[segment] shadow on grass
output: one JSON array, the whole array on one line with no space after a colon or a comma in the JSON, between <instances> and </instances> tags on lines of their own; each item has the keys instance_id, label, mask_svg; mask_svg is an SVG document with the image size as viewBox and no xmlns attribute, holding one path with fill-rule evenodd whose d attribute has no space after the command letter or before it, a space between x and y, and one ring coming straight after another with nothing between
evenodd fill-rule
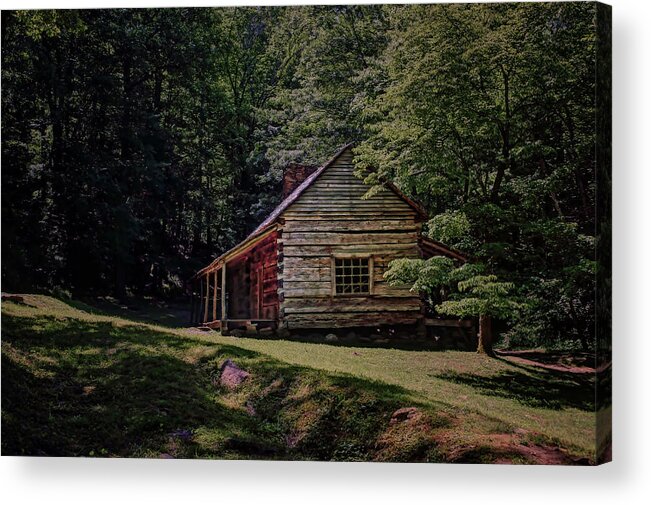
<instances>
[{"instance_id":1,"label":"shadow on grass","mask_svg":"<svg viewBox=\"0 0 651 505\"><path fill-rule=\"evenodd\" d=\"M571 408L587 411L594 411L595 407L594 382L594 376L587 374L573 374L565 372L546 371L539 371L503 360L516 370L504 371L493 376L486 376L466 373L448 372L434 376L437 378L473 387L485 395L494 396L515 400L527 406L538 408L546 408L556 410Z\"/></svg>"},{"instance_id":2,"label":"shadow on grass","mask_svg":"<svg viewBox=\"0 0 651 505\"><path fill-rule=\"evenodd\" d=\"M409 392L399 387L347 376L336 376L279 362L253 351L157 331L148 327L45 317L20 317L3 315L2 388L2 455L157 457L162 454L184 458L217 458L352 460L370 460L378 437L386 427L393 410L413 402ZM218 364L226 358L234 359L252 374L237 392L228 391L216 383ZM400 457L408 460L411 455L402 450ZM242 404L252 405L253 413L247 411Z\"/></svg>"},{"instance_id":3,"label":"shadow on grass","mask_svg":"<svg viewBox=\"0 0 651 505\"><path fill-rule=\"evenodd\" d=\"M186 349L199 343L136 326L117 327L105 322L94 323L71 320L21 318L4 315L3 319L2 390L2 453L8 455L96 456L105 455L126 456L165 451L171 434L180 429L192 430L200 426L206 426L218 433L226 434L237 429L252 430L251 420L243 412L226 408L215 401L216 390L202 369L185 362L177 351ZM185 447L186 452L200 448Z\"/></svg>"},{"instance_id":4,"label":"shadow on grass","mask_svg":"<svg viewBox=\"0 0 651 505\"><path fill-rule=\"evenodd\" d=\"M571 367L587 367L594 368L596 357L594 353L582 352L573 352L545 351L528 350L524 351L499 351L499 356L510 356L527 359L532 361L550 365L563 365Z\"/></svg>"},{"instance_id":5,"label":"shadow on grass","mask_svg":"<svg viewBox=\"0 0 651 505\"><path fill-rule=\"evenodd\" d=\"M188 326L189 316L189 305L178 302L168 303L158 300L131 299L124 303L114 300L101 298L83 300L85 301L58 298L60 301L76 309L92 314L111 317L118 317L135 322L143 322L173 328L181 328Z\"/></svg>"}]
</instances>

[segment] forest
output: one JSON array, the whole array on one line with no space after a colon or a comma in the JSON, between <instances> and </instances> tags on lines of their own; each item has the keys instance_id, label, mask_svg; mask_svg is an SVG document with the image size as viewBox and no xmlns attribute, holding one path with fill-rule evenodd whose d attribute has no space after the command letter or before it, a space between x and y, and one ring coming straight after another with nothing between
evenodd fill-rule
<instances>
[{"instance_id":1,"label":"forest","mask_svg":"<svg viewBox=\"0 0 651 505\"><path fill-rule=\"evenodd\" d=\"M425 207L430 218L424 228L425 234L469 255L474 263L513 288L516 306L503 326L502 337L514 346L594 347L597 222L595 216L595 82L597 33L594 3L573 3L331 6L20 11L2 11L2 291L175 298L184 294L186 280L197 270L244 238L279 203L283 169L291 162L320 164L344 144L355 142L355 162L371 191L388 180ZM424 262L414 276L427 285L429 269Z\"/></svg>"}]
</instances>

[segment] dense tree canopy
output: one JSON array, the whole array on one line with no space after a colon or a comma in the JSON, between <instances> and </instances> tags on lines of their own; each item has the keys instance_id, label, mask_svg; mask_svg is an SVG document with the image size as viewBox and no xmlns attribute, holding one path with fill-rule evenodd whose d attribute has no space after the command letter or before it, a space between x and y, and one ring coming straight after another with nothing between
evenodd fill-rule
<instances>
[{"instance_id":1,"label":"dense tree canopy","mask_svg":"<svg viewBox=\"0 0 651 505\"><path fill-rule=\"evenodd\" d=\"M356 162L370 187L389 180L427 207L430 217L425 233L471 255L489 274L514 285L519 297L528 301L507 328L514 344L577 340L587 345L594 324L595 6L587 3L530 4L302 7L284 8L2 11L2 289L31 290L61 288L75 292L170 295L179 292L192 272L243 238L279 201L282 170L289 162L321 163L340 145L356 140Z\"/></svg>"}]
</instances>

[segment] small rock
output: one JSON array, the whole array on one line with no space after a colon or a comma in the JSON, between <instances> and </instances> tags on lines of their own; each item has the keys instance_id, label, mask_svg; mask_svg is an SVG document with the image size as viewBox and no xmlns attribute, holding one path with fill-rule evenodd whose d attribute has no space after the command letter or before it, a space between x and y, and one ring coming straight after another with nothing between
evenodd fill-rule
<instances>
[{"instance_id":1,"label":"small rock","mask_svg":"<svg viewBox=\"0 0 651 505\"><path fill-rule=\"evenodd\" d=\"M257 335L258 331L257 326L253 324L246 324L246 328L245 333L247 336L253 336Z\"/></svg>"},{"instance_id":2,"label":"small rock","mask_svg":"<svg viewBox=\"0 0 651 505\"><path fill-rule=\"evenodd\" d=\"M416 418L420 415L420 410L415 407L406 407L397 410L393 413L390 420L390 424L394 424L400 422L402 422Z\"/></svg>"},{"instance_id":3,"label":"small rock","mask_svg":"<svg viewBox=\"0 0 651 505\"><path fill-rule=\"evenodd\" d=\"M325 336L325 341L328 342L336 342L339 340L337 336L335 334L331 333Z\"/></svg>"},{"instance_id":4,"label":"small rock","mask_svg":"<svg viewBox=\"0 0 651 505\"><path fill-rule=\"evenodd\" d=\"M522 435L526 435L530 432L522 428L516 428L514 431L515 434Z\"/></svg>"},{"instance_id":5,"label":"small rock","mask_svg":"<svg viewBox=\"0 0 651 505\"><path fill-rule=\"evenodd\" d=\"M239 367L228 358L220 367L220 384L231 389L235 388L241 384L250 374Z\"/></svg>"},{"instance_id":6,"label":"small rock","mask_svg":"<svg viewBox=\"0 0 651 505\"><path fill-rule=\"evenodd\" d=\"M174 456L171 455L167 453L163 453L158 457L161 459L175 459Z\"/></svg>"},{"instance_id":7,"label":"small rock","mask_svg":"<svg viewBox=\"0 0 651 505\"><path fill-rule=\"evenodd\" d=\"M178 429L180 430L176 430L170 434L171 437L176 438L177 438L186 442L190 442L193 438L193 434L191 430L183 429Z\"/></svg>"}]
</instances>

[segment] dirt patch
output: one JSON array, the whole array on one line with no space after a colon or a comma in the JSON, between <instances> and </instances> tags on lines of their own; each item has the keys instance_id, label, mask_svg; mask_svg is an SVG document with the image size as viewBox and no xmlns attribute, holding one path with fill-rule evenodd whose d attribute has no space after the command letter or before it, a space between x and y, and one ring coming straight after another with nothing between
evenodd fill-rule
<instances>
[{"instance_id":1,"label":"dirt patch","mask_svg":"<svg viewBox=\"0 0 651 505\"><path fill-rule=\"evenodd\" d=\"M399 422L410 421L414 422L418 420L422 415L421 411L415 407L406 407L397 410L393 413L390 420L390 424L394 424Z\"/></svg>"},{"instance_id":2,"label":"dirt patch","mask_svg":"<svg viewBox=\"0 0 651 505\"><path fill-rule=\"evenodd\" d=\"M516 433L506 433L486 435L480 439L476 445L461 447L449 455L452 462L461 463L521 464L552 465L587 465L591 463L585 458L575 458L559 447L547 444L535 443L528 440L530 434L521 429Z\"/></svg>"},{"instance_id":3,"label":"dirt patch","mask_svg":"<svg viewBox=\"0 0 651 505\"><path fill-rule=\"evenodd\" d=\"M373 459L377 461L403 461L416 462L439 461L438 442L436 437L437 429L449 422L446 418L437 419L427 414L417 407L406 407L397 410L392 414L387 427L379 436L376 443L376 451Z\"/></svg>"}]
</instances>

